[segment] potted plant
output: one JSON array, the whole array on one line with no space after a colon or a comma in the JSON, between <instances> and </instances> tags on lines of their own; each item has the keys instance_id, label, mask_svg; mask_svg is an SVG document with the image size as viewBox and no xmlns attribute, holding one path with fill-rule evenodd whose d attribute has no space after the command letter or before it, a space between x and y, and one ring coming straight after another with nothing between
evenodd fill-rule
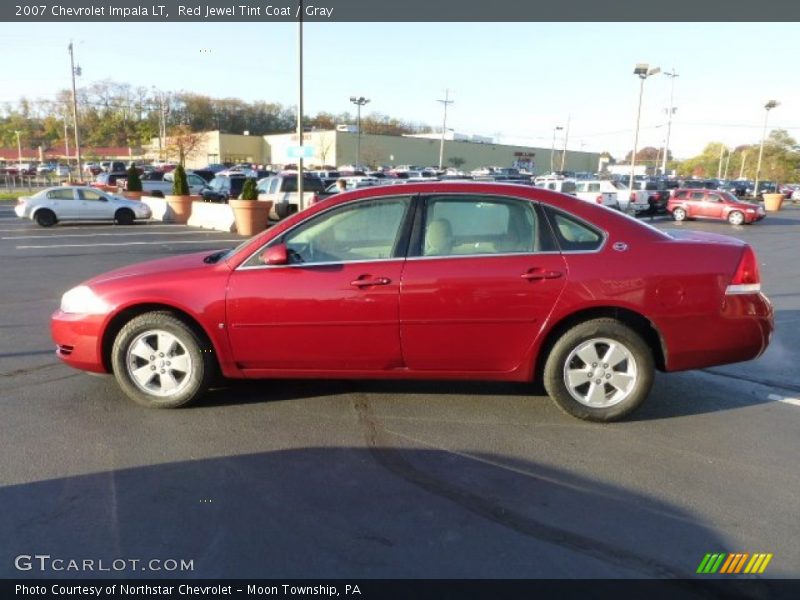
<instances>
[{"instance_id":1,"label":"potted plant","mask_svg":"<svg viewBox=\"0 0 800 600\"><path fill-rule=\"evenodd\" d=\"M127 171L127 177L126 190L124 194L126 198L138 200L141 199L143 188L141 179L137 168L132 164Z\"/></svg>"},{"instance_id":2,"label":"potted plant","mask_svg":"<svg viewBox=\"0 0 800 600\"><path fill-rule=\"evenodd\" d=\"M191 207L193 199L190 195L185 170L182 165L178 165L173 172L173 184L172 195L167 195L166 200L172 214L172 220L177 223L181 224L185 224L188 220L191 214Z\"/></svg>"},{"instance_id":3,"label":"potted plant","mask_svg":"<svg viewBox=\"0 0 800 600\"><path fill-rule=\"evenodd\" d=\"M272 206L272 201L258 201L258 192L255 178L248 178L245 182L239 199L230 199L229 204L233 210L237 231L241 235L250 236L267 229L269 213Z\"/></svg>"}]
</instances>

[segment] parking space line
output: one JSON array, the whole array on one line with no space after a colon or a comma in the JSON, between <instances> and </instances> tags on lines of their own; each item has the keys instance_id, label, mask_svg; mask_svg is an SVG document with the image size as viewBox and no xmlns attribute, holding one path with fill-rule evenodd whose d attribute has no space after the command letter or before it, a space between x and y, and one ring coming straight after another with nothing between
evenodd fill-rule
<instances>
[{"instance_id":1,"label":"parking space line","mask_svg":"<svg viewBox=\"0 0 800 600\"><path fill-rule=\"evenodd\" d=\"M112 243L80 244L33 245L16 246L16 249L43 249L66 248L86 248L90 247L119 246L148 245L192 244L213 244L227 242L242 242L243 238L235 239L223 239L211 240L207 239L199 240L156 241L148 242L126 242Z\"/></svg>"},{"instance_id":2,"label":"parking space line","mask_svg":"<svg viewBox=\"0 0 800 600\"><path fill-rule=\"evenodd\" d=\"M206 234L213 233L208 230L199 230L195 231L177 231L173 232L167 231L126 232L106 232L78 234L44 234L0 237L0 240L37 239L70 238L109 236L133 236L178 235Z\"/></svg>"},{"instance_id":3,"label":"parking space line","mask_svg":"<svg viewBox=\"0 0 800 600\"><path fill-rule=\"evenodd\" d=\"M102 227L120 227L109 222L107 223L98 223L94 225L80 226L68 226L66 230L91 229L99 229ZM144 223L132 226L138 229L157 227L168 227L178 229L178 225L170 223ZM8 233L24 231L29 231L32 230L24 226L33 224L31 223L20 223L21 227L13 229L0 229L0 233Z\"/></svg>"},{"instance_id":4,"label":"parking space line","mask_svg":"<svg viewBox=\"0 0 800 600\"><path fill-rule=\"evenodd\" d=\"M786 397L774 394L769 394L767 399L797 406L800 406L800 399L796 398Z\"/></svg>"}]
</instances>

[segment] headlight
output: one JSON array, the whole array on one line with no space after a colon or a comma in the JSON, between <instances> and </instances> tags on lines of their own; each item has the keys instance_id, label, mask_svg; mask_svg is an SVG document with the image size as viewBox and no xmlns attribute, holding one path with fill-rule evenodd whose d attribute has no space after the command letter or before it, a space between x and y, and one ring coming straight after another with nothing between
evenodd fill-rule
<instances>
[{"instance_id":1,"label":"headlight","mask_svg":"<svg viewBox=\"0 0 800 600\"><path fill-rule=\"evenodd\" d=\"M74 288L65 293L62 297L61 304L61 311L66 313L83 314L104 314L110 312L110 307L105 301L95 294L93 290L87 286L82 285Z\"/></svg>"}]
</instances>

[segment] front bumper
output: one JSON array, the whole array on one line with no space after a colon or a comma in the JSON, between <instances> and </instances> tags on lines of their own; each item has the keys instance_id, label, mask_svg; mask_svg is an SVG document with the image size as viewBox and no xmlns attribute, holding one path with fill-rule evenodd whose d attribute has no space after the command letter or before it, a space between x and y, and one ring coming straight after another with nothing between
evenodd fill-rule
<instances>
[{"instance_id":1,"label":"front bumper","mask_svg":"<svg viewBox=\"0 0 800 600\"><path fill-rule=\"evenodd\" d=\"M57 309L51 316L51 335L56 344L56 355L65 363L75 368L96 373L109 373L103 363L102 352L102 334L104 330L106 315L89 315L66 313Z\"/></svg>"}]
</instances>

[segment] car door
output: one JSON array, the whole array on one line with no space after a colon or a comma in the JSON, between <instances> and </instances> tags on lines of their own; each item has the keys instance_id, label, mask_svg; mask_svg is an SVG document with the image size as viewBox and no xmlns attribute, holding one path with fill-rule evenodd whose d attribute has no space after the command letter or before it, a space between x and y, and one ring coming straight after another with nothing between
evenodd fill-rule
<instances>
[{"instance_id":1,"label":"car door","mask_svg":"<svg viewBox=\"0 0 800 600\"><path fill-rule=\"evenodd\" d=\"M567 274L564 259L555 247L549 230L533 202L504 196L464 195L432 195L424 199L423 217L414 235L419 241L409 256L403 274L400 302L400 331L405 365L414 371L487 373L508 372L518 367L538 335L564 287Z\"/></svg>"},{"instance_id":2,"label":"car door","mask_svg":"<svg viewBox=\"0 0 800 600\"><path fill-rule=\"evenodd\" d=\"M109 201L107 196L99 191L84 188L78 189L79 207L79 214L78 218L83 219L101 220L114 218L114 207Z\"/></svg>"},{"instance_id":3,"label":"car door","mask_svg":"<svg viewBox=\"0 0 800 600\"><path fill-rule=\"evenodd\" d=\"M694 217L707 217L707 208L704 203L705 193L701 191L694 190L689 192L688 191L686 205L689 216Z\"/></svg>"},{"instance_id":4,"label":"car door","mask_svg":"<svg viewBox=\"0 0 800 600\"><path fill-rule=\"evenodd\" d=\"M291 261L286 265L265 265L260 259L260 251L242 264L230 277L227 298L228 333L235 360L240 368L252 371L379 371L402 367L398 319L399 294L412 199L409 195L387 198L367 199L336 206L305 221L272 241L270 245L285 244Z\"/></svg>"},{"instance_id":5,"label":"car door","mask_svg":"<svg viewBox=\"0 0 800 600\"><path fill-rule=\"evenodd\" d=\"M704 216L717 219L723 218L723 211L725 205L721 197L718 193L706 193L703 201L703 205Z\"/></svg>"},{"instance_id":6,"label":"car door","mask_svg":"<svg viewBox=\"0 0 800 600\"><path fill-rule=\"evenodd\" d=\"M190 194L195 195L199 194L202 189L206 186L205 180L201 177L195 174L189 173L191 174L187 174L187 182L189 186Z\"/></svg>"},{"instance_id":7,"label":"car door","mask_svg":"<svg viewBox=\"0 0 800 600\"><path fill-rule=\"evenodd\" d=\"M60 220L73 219L77 218L79 213L79 203L75 195L76 189L72 187L64 187L60 188L54 188L46 193L46 201L41 205L50 208L56 214L56 218Z\"/></svg>"}]
</instances>

